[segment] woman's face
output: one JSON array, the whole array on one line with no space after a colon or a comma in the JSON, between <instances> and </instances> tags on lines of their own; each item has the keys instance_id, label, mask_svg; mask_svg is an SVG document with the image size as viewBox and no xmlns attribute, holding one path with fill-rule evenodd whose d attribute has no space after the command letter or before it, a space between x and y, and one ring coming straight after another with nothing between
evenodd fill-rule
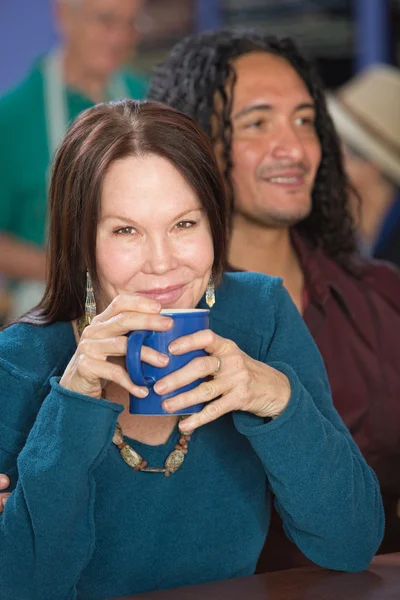
<instances>
[{"instance_id":1,"label":"woman's face","mask_svg":"<svg viewBox=\"0 0 400 600\"><path fill-rule=\"evenodd\" d=\"M207 216L198 197L172 163L156 154L140 157L127 157L113 163L104 178L96 246L97 268L101 291L96 298L99 313L118 295L140 294L160 302L163 307L174 308L195 308L205 291L210 277L214 258L213 241Z\"/></svg>"}]
</instances>

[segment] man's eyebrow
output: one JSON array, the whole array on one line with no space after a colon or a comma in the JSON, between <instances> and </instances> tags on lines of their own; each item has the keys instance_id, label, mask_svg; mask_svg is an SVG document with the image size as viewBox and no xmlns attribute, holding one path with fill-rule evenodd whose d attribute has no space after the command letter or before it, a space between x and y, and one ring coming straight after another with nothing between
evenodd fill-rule
<instances>
[{"instance_id":1,"label":"man's eyebrow","mask_svg":"<svg viewBox=\"0 0 400 600\"><path fill-rule=\"evenodd\" d=\"M273 109L274 108L270 105L266 104L256 104L244 108L240 110L236 113L233 115L233 119L236 119L251 113L250 112L263 110L264 111L269 111Z\"/></svg>"},{"instance_id":2,"label":"man's eyebrow","mask_svg":"<svg viewBox=\"0 0 400 600\"><path fill-rule=\"evenodd\" d=\"M273 110L274 107L271 105L262 103L264 104L257 104L246 107L240 110L233 115L234 120L251 113L254 111L263 111L267 112ZM315 110L315 104L310 102L306 103L302 103L296 106L294 112L306 109L310 109Z\"/></svg>"},{"instance_id":3,"label":"man's eyebrow","mask_svg":"<svg viewBox=\"0 0 400 600\"><path fill-rule=\"evenodd\" d=\"M307 103L302 103L296 106L294 112L295 112L306 109L316 110L316 107L314 103L309 102Z\"/></svg>"}]
</instances>

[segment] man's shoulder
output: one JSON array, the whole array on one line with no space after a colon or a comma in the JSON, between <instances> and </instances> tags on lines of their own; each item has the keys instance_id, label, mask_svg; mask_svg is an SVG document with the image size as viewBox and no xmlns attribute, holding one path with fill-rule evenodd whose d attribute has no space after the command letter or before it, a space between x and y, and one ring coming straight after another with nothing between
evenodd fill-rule
<instances>
[{"instance_id":1,"label":"man's shoulder","mask_svg":"<svg viewBox=\"0 0 400 600\"><path fill-rule=\"evenodd\" d=\"M35 109L35 105L39 106L43 104L43 77L39 65L35 65L24 78L24 79L11 88L0 97L0 127L11 127L17 118L19 122L24 120L24 116L30 116Z\"/></svg>"},{"instance_id":2,"label":"man's shoulder","mask_svg":"<svg viewBox=\"0 0 400 600\"><path fill-rule=\"evenodd\" d=\"M0 364L3 374L6 373L15 379L23 379L30 382L35 387L41 387L46 380L66 364L72 355L74 348L74 337L70 322L58 322L47 326L40 326L23 323L17 323L6 328L0 334Z\"/></svg>"},{"instance_id":3,"label":"man's shoulder","mask_svg":"<svg viewBox=\"0 0 400 600\"><path fill-rule=\"evenodd\" d=\"M377 297L386 304L391 306L395 310L400 312L400 270L392 264L383 261L369 260L358 257L353 261L353 268L348 270L325 255L320 255L321 263L320 265L322 276L326 278L327 283L338 290L342 296L343 300L349 302L363 300L368 296L367 301Z\"/></svg>"},{"instance_id":4,"label":"man's shoulder","mask_svg":"<svg viewBox=\"0 0 400 600\"><path fill-rule=\"evenodd\" d=\"M364 267L362 278L364 283L371 291L371 293L379 295L383 298L390 304L395 307L400 311L400 270L394 265L389 262L374 260L366 263Z\"/></svg>"}]
</instances>

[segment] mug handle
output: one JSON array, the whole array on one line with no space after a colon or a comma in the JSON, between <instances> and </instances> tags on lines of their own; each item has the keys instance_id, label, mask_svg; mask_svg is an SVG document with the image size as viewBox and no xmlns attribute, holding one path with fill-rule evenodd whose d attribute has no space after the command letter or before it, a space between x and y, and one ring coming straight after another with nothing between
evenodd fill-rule
<instances>
[{"instance_id":1,"label":"mug handle","mask_svg":"<svg viewBox=\"0 0 400 600\"><path fill-rule=\"evenodd\" d=\"M147 338L151 336L152 331L139 330L131 332L128 336L127 355L129 355L129 374L134 384L140 386L148 386L149 382L145 378L142 368L141 351L143 344Z\"/></svg>"}]
</instances>

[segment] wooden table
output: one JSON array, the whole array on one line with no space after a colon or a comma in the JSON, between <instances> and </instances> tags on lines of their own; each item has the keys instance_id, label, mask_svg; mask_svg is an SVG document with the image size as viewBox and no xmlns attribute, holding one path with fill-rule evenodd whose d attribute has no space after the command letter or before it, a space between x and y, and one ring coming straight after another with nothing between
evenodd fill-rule
<instances>
[{"instance_id":1,"label":"wooden table","mask_svg":"<svg viewBox=\"0 0 400 600\"><path fill-rule=\"evenodd\" d=\"M307 567L206 584L179 588L171 590L139 594L118 600L400 600L400 553L375 557L367 571L360 573L345 573L332 571L316 567Z\"/></svg>"}]
</instances>

